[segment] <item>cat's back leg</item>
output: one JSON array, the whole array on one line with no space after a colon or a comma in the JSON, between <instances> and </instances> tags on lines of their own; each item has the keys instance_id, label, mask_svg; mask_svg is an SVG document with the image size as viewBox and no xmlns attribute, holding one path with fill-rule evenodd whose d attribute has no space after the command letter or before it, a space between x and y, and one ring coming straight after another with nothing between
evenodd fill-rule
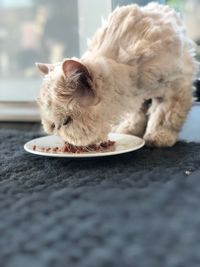
<instances>
[{"instance_id":1,"label":"cat's back leg","mask_svg":"<svg viewBox=\"0 0 200 267\"><path fill-rule=\"evenodd\" d=\"M173 146L177 140L178 134L185 120L192 103L192 86L188 84L182 84L182 86L178 88L173 88L167 95L160 98L154 98L152 102L152 106L150 108L148 112L148 121L145 133L144 138L146 142L146 145L150 146L159 147L166 147Z\"/></svg>"}]
</instances>

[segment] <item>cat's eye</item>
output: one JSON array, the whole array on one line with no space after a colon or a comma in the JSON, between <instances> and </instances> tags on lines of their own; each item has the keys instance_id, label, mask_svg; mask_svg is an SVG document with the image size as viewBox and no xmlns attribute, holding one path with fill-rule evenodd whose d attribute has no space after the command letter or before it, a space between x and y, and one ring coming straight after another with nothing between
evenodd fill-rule
<instances>
[{"instance_id":1,"label":"cat's eye","mask_svg":"<svg viewBox=\"0 0 200 267\"><path fill-rule=\"evenodd\" d=\"M55 127L55 123L52 123L51 126L52 131Z\"/></svg>"},{"instance_id":2,"label":"cat's eye","mask_svg":"<svg viewBox=\"0 0 200 267\"><path fill-rule=\"evenodd\" d=\"M69 116L67 116L64 121L63 124L63 126L65 126L71 122L72 122L72 118Z\"/></svg>"}]
</instances>

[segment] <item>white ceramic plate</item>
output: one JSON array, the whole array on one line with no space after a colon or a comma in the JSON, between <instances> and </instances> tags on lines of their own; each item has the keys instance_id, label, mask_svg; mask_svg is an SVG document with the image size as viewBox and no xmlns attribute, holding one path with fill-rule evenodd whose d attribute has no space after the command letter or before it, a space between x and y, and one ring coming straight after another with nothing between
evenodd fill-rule
<instances>
[{"instance_id":1,"label":"white ceramic plate","mask_svg":"<svg viewBox=\"0 0 200 267\"><path fill-rule=\"evenodd\" d=\"M135 136L123 134L111 133L109 135L109 140L114 141L115 141L115 147L114 151L98 152L88 152L77 154L65 152L63 153L59 152L59 153L40 152L42 151L33 150L33 146L35 145L39 147L46 147L50 148L57 147L61 147L64 145L64 141L58 137L56 136L47 136L31 140L24 145L24 149L28 152L38 155L54 157L80 158L95 157L109 156L114 155L130 152L138 149L144 146L145 143L144 140Z\"/></svg>"}]
</instances>

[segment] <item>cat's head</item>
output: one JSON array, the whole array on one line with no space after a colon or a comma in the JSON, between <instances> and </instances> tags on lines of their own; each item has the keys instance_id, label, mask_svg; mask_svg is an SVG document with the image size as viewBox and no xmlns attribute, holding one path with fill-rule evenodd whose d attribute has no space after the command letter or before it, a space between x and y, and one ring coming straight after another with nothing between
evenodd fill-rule
<instances>
[{"instance_id":1,"label":"cat's head","mask_svg":"<svg viewBox=\"0 0 200 267\"><path fill-rule=\"evenodd\" d=\"M74 145L81 146L85 146L105 140L110 129L108 124L102 116L101 112L101 105L100 96L98 95L97 84L95 80L92 71L79 61L70 59L67 59L62 62L55 64L50 64L36 63L37 66L44 75L42 86L38 99L38 103L40 108L41 118L44 130L49 134L55 134L61 137L66 141Z\"/></svg>"}]
</instances>

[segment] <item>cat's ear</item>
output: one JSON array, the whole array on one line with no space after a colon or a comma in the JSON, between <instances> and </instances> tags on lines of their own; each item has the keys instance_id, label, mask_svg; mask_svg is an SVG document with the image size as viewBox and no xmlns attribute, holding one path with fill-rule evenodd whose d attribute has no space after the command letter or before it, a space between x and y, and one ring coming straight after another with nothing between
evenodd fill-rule
<instances>
[{"instance_id":1,"label":"cat's ear","mask_svg":"<svg viewBox=\"0 0 200 267\"><path fill-rule=\"evenodd\" d=\"M36 67L39 69L42 74L47 75L49 72L50 71L54 68L54 65L53 64L39 63L35 63Z\"/></svg>"},{"instance_id":2,"label":"cat's ear","mask_svg":"<svg viewBox=\"0 0 200 267\"><path fill-rule=\"evenodd\" d=\"M86 106L95 105L99 102L95 94L92 78L86 66L79 62L74 60L65 60L62 64L62 69L65 77L70 79L73 84L75 89L73 93L73 97L75 97L79 104L83 106Z\"/></svg>"}]
</instances>

